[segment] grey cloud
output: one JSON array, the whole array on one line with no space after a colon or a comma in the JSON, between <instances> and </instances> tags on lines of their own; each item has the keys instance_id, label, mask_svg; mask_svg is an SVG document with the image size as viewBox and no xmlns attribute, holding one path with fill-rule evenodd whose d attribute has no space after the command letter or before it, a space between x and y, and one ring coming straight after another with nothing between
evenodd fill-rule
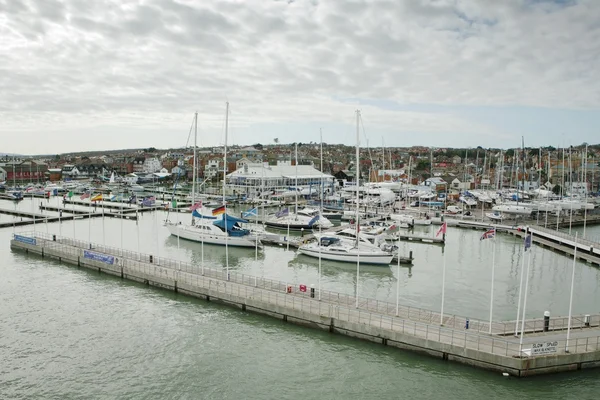
<instances>
[{"instance_id":1,"label":"grey cloud","mask_svg":"<svg viewBox=\"0 0 600 400\"><path fill-rule=\"evenodd\" d=\"M144 113L165 116L152 121L152 128L170 127L173 116L199 109L209 122L213 112L221 115L222 101L228 97L237 108L239 120L297 121L301 118L329 119L349 106L336 101L336 97L381 99L405 103L465 105L516 105L576 108L600 108L600 30L598 26L599 3L588 1L564 7L528 7L524 1L497 2L424 0L406 1L272 2L253 0L241 2L195 2L168 0L127 1L113 0L76 0L27 2L0 0L0 21L6 21L6 27L0 26L0 83L4 95L0 97L0 110L8 113L0 135L26 121L18 113L43 115L46 121L80 121L83 114L114 116L115 122L100 121L103 126L128 124L127 113ZM421 129L441 129L432 117L411 115L408 121ZM382 124L396 125L400 114L390 111L377 115ZM449 118L449 125L470 129L470 122Z\"/></svg>"}]
</instances>

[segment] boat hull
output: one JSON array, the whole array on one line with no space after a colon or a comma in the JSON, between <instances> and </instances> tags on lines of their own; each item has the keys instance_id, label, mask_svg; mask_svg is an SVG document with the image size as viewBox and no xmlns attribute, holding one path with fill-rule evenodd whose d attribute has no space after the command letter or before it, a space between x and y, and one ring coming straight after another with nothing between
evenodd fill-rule
<instances>
[{"instance_id":1,"label":"boat hull","mask_svg":"<svg viewBox=\"0 0 600 400\"><path fill-rule=\"evenodd\" d=\"M182 239L209 244L238 247L251 247L253 248L257 245L255 236L249 237L246 236L242 237L229 236L221 235L217 235L209 233L204 233L197 229L192 227L177 225L167 225L168 228L171 234ZM260 240L258 244L260 245Z\"/></svg>"},{"instance_id":2,"label":"boat hull","mask_svg":"<svg viewBox=\"0 0 600 400\"><path fill-rule=\"evenodd\" d=\"M334 253L322 250L307 248L300 247L298 251L302 254L312 257L317 258L321 257L321 259L342 262L355 263L358 261L363 264L384 265L389 265L393 259L393 255L383 254L366 255L362 254L358 258L357 254L347 253Z\"/></svg>"}]
</instances>

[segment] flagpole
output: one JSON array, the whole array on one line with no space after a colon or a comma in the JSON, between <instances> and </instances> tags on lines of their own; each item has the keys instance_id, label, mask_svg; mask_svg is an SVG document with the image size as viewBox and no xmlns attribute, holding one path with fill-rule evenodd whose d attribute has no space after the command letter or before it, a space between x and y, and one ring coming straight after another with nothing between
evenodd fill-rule
<instances>
[{"instance_id":1,"label":"flagpole","mask_svg":"<svg viewBox=\"0 0 600 400\"><path fill-rule=\"evenodd\" d=\"M105 235L105 218L104 207L102 203L101 213L102 211L102 236L103 246L106 246Z\"/></svg>"},{"instance_id":2,"label":"flagpole","mask_svg":"<svg viewBox=\"0 0 600 400\"><path fill-rule=\"evenodd\" d=\"M445 246L442 247L443 255L443 261L442 282L442 297L441 302L440 321L440 325L443 325L444 310L445 290L446 265L446 255ZM444 244L445 242L445 231L443 234Z\"/></svg>"},{"instance_id":3,"label":"flagpole","mask_svg":"<svg viewBox=\"0 0 600 400\"><path fill-rule=\"evenodd\" d=\"M136 203L136 207L138 207L138 209L136 209L136 222L137 244L138 256L139 260L141 260L140 243L139 224L139 218L140 216L139 211L139 207Z\"/></svg>"},{"instance_id":4,"label":"flagpole","mask_svg":"<svg viewBox=\"0 0 600 400\"><path fill-rule=\"evenodd\" d=\"M568 324L566 340L565 348L565 352L568 353L569 351L568 347L569 343L571 326L572 308L573 298L574 283L575 275L575 270L577 251L578 231L575 234L575 245L573 259L570 295L569 309Z\"/></svg>"},{"instance_id":5,"label":"flagpole","mask_svg":"<svg viewBox=\"0 0 600 400\"><path fill-rule=\"evenodd\" d=\"M519 289L518 304L517 314L515 326L515 336L518 336L518 327L521 308L520 310L521 305L522 291L524 274L525 270L525 251L527 251L526 244L525 244L525 248L523 253L521 270L520 283ZM526 243L527 239L527 235L529 234L529 228L527 228L526 233L525 239L525 243Z\"/></svg>"},{"instance_id":6,"label":"flagpole","mask_svg":"<svg viewBox=\"0 0 600 400\"><path fill-rule=\"evenodd\" d=\"M355 219L356 229L356 238L357 260L356 288L356 298L355 307L358 308L359 304L359 285L360 255L359 246L360 240L359 236L360 232L359 227L359 193L360 171L360 159L359 148L360 144L359 133L359 124L360 112L358 109L356 112L356 215Z\"/></svg>"},{"instance_id":7,"label":"flagpole","mask_svg":"<svg viewBox=\"0 0 600 400\"><path fill-rule=\"evenodd\" d=\"M495 268L496 241L497 240L496 227L494 227L494 235L493 239L494 243L493 245L492 266L491 288L490 299L490 309L489 330L488 334L492 334L493 309L494 290Z\"/></svg>"},{"instance_id":8,"label":"flagpole","mask_svg":"<svg viewBox=\"0 0 600 400\"><path fill-rule=\"evenodd\" d=\"M399 249L398 247L397 260L397 276L396 295L396 315L398 318L399 314L399 299L400 279L400 262Z\"/></svg>"},{"instance_id":9,"label":"flagpole","mask_svg":"<svg viewBox=\"0 0 600 400\"><path fill-rule=\"evenodd\" d=\"M527 267L527 273L525 285L525 290L523 302L523 311L522 315L521 328L519 346L519 355L521 356L522 352L522 348L524 331L525 324L526 308L528 289L528 284L530 271L531 257L532 250L530 247L529 251ZM533 242L532 233L530 233L531 243Z\"/></svg>"},{"instance_id":10,"label":"flagpole","mask_svg":"<svg viewBox=\"0 0 600 400\"><path fill-rule=\"evenodd\" d=\"M72 202L73 216L73 240L77 239L76 238L75 221L75 215L76 217L75 210L75 204L76 203Z\"/></svg>"},{"instance_id":11,"label":"flagpole","mask_svg":"<svg viewBox=\"0 0 600 400\"><path fill-rule=\"evenodd\" d=\"M121 242L120 244L121 250L121 254L123 251L123 204L121 201L120 208L120 238ZM103 199L102 201L104 201Z\"/></svg>"},{"instance_id":12,"label":"flagpole","mask_svg":"<svg viewBox=\"0 0 600 400\"><path fill-rule=\"evenodd\" d=\"M92 213L92 209L90 206L88 217L88 237L89 247L91 250L91 225Z\"/></svg>"}]
</instances>

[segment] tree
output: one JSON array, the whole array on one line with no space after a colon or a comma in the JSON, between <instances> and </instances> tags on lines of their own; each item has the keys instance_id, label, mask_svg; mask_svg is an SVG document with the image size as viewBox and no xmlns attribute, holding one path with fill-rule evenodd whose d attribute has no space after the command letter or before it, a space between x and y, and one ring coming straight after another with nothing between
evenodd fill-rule
<instances>
[{"instance_id":1,"label":"tree","mask_svg":"<svg viewBox=\"0 0 600 400\"><path fill-rule=\"evenodd\" d=\"M279 143L279 138L274 138L274 143L277 144Z\"/></svg>"},{"instance_id":2,"label":"tree","mask_svg":"<svg viewBox=\"0 0 600 400\"><path fill-rule=\"evenodd\" d=\"M263 150L263 145L259 143L255 144L252 146L257 150Z\"/></svg>"}]
</instances>

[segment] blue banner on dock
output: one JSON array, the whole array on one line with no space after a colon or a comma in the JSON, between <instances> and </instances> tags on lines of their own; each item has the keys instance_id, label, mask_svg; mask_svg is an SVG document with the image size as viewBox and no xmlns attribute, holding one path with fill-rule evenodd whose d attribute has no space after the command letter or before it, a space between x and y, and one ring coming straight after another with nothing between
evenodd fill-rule
<instances>
[{"instance_id":1,"label":"blue banner on dock","mask_svg":"<svg viewBox=\"0 0 600 400\"><path fill-rule=\"evenodd\" d=\"M17 241L28 244L32 245L36 245L36 239L20 235L14 235L14 239Z\"/></svg>"},{"instance_id":2,"label":"blue banner on dock","mask_svg":"<svg viewBox=\"0 0 600 400\"><path fill-rule=\"evenodd\" d=\"M108 264L114 264L115 257L114 256L106 255L86 250L84 250L84 258L90 259L95 261L99 261Z\"/></svg>"}]
</instances>

